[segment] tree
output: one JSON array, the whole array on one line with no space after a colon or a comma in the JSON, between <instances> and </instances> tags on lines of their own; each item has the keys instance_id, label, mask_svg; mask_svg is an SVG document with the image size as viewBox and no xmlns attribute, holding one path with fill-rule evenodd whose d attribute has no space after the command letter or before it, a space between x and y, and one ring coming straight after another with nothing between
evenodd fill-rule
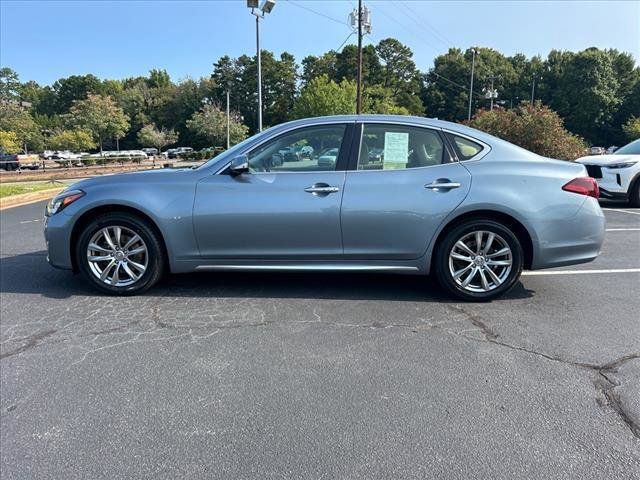
<instances>
[{"instance_id":1,"label":"tree","mask_svg":"<svg viewBox=\"0 0 640 480\"><path fill-rule=\"evenodd\" d=\"M89 74L87 75L75 75L57 80L53 85L53 91L55 92L56 102L55 106L56 112L60 114L68 112L72 105L77 101L86 99L89 94L96 94L101 93L102 82L96 76Z\"/></svg>"},{"instance_id":2,"label":"tree","mask_svg":"<svg viewBox=\"0 0 640 480\"><path fill-rule=\"evenodd\" d=\"M18 100L20 96L19 93L21 84L20 84L18 75L15 71L7 67L2 67L0 70L0 101L5 101Z\"/></svg>"},{"instance_id":3,"label":"tree","mask_svg":"<svg viewBox=\"0 0 640 480\"><path fill-rule=\"evenodd\" d=\"M640 139L640 118L630 117L626 123L622 127L623 131L629 140L634 141L632 140Z\"/></svg>"},{"instance_id":4,"label":"tree","mask_svg":"<svg viewBox=\"0 0 640 480\"><path fill-rule=\"evenodd\" d=\"M129 119L122 109L115 102L111 97L104 97L99 95L89 94L87 99L76 101L69 111L69 120L70 124L78 128L89 131L98 144L102 153L103 148L103 140L111 138L121 138L127 131L129 127Z\"/></svg>"},{"instance_id":5,"label":"tree","mask_svg":"<svg viewBox=\"0 0 640 480\"><path fill-rule=\"evenodd\" d=\"M10 131L15 133L25 153L31 150L40 150L43 145L43 136L40 127L36 123L30 113L16 103L8 102L0 102L0 130Z\"/></svg>"},{"instance_id":6,"label":"tree","mask_svg":"<svg viewBox=\"0 0 640 480\"><path fill-rule=\"evenodd\" d=\"M95 148L96 144L90 132L83 130L62 130L51 136L48 140L50 147L55 150L68 150L76 152L80 152Z\"/></svg>"},{"instance_id":7,"label":"tree","mask_svg":"<svg viewBox=\"0 0 640 480\"><path fill-rule=\"evenodd\" d=\"M157 148L159 154L163 148L176 142L178 138L178 134L174 130L158 129L154 123L143 127L138 133L137 137L140 144L144 146L149 146Z\"/></svg>"},{"instance_id":8,"label":"tree","mask_svg":"<svg viewBox=\"0 0 640 480\"><path fill-rule=\"evenodd\" d=\"M508 110L496 109L492 111L482 110L471 120L470 126L489 133L543 156L567 160L572 160L583 155L586 147L582 139L570 133L564 128L562 120L555 111L537 101L533 106L529 103L524 102L516 108Z\"/></svg>"},{"instance_id":9,"label":"tree","mask_svg":"<svg viewBox=\"0 0 640 480\"><path fill-rule=\"evenodd\" d=\"M187 126L197 137L206 142L211 146L219 146L226 145L227 123L227 118L226 114L218 105L212 104L207 104L198 112L194 113L187 122ZM248 127L241 123L240 114L237 112L230 112L229 124L230 140L231 145L238 143L247 137L248 131Z\"/></svg>"},{"instance_id":10,"label":"tree","mask_svg":"<svg viewBox=\"0 0 640 480\"><path fill-rule=\"evenodd\" d=\"M302 90L300 95L296 101L293 112L294 117L299 118L343 114L350 114L355 113L356 84L345 79L338 83L329 79L326 75L322 75L311 80Z\"/></svg>"},{"instance_id":11,"label":"tree","mask_svg":"<svg viewBox=\"0 0 640 480\"><path fill-rule=\"evenodd\" d=\"M15 132L3 130L0 130L0 150L7 153L12 154L18 153L20 151L21 145L18 137Z\"/></svg>"}]
</instances>

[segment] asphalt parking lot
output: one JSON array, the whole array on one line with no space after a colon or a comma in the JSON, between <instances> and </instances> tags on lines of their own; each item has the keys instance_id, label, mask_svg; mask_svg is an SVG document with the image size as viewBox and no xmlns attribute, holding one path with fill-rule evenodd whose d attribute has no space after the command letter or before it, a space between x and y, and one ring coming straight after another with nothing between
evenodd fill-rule
<instances>
[{"instance_id":1,"label":"asphalt parking lot","mask_svg":"<svg viewBox=\"0 0 640 480\"><path fill-rule=\"evenodd\" d=\"M613 206L606 210L608 232L602 255L595 262L526 276L506 298L482 305L452 301L427 279L419 277L330 274L216 274L171 276L142 297L116 298L97 295L79 277L46 265L41 220L44 203L4 210L0 214L0 457L1 478L350 478L640 478L640 210Z\"/></svg>"}]
</instances>

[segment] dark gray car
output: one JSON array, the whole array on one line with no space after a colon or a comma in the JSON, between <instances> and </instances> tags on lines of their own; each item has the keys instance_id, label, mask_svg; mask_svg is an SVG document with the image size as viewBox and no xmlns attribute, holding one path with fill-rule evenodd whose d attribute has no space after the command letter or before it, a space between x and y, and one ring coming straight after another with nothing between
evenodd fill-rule
<instances>
[{"instance_id":1,"label":"dark gray car","mask_svg":"<svg viewBox=\"0 0 640 480\"><path fill-rule=\"evenodd\" d=\"M276 126L246 140L195 169L157 170L92 178L72 185L47 206L45 229L50 264L80 272L100 291L116 294L134 294L151 287L165 271L180 272L223 270L352 270L420 274L432 273L447 290L461 298L487 300L508 291L518 280L522 269L539 269L592 261L599 253L604 235L604 218L597 201L598 187L582 165L544 158L476 130L456 124L423 118L392 116L340 116L300 120ZM305 148L318 154L293 162L272 162L280 150ZM319 162L320 152L336 148L336 162Z\"/></svg>"}]
</instances>

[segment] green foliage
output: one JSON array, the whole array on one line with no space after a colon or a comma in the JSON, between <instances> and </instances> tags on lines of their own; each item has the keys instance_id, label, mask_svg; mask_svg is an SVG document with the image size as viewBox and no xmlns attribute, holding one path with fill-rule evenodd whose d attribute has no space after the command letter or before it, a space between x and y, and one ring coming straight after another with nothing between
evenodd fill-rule
<instances>
[{"instance_id":1,"label":"green foliage","mask_svg":"<svg viewBox=\"0 0 640 480\"><path fill-rule=\"evenodd\" d=\"M6 153L13 154L19 153L20 149L20 142L16 133L12 131L0 130L0 150Z\"/></svg>"},{"instance_id":2,"label":"green foliage","mask_svg":"<svg viewBox=\"0 0 640 480\"><path fill-rule=\"evenodd\" d=\"M622 128L624 132L628 139L632 141L640 138L640 118L634 117L630 117L626 123L624 124Z\"/></svg>"},{"instance_id":3,"label":"green foliage","mask_svg":"<svg viewBox=\"0 0 640 480\"><path fill-rule=\"evenodd\" d=\"M526 102L516 108L508 110L498 109L492 111L482 110L470 121L470 126L486 132L513 143L542 156L567 160L572 160L583 155L586 145L580 138L572 134L565 129L561 118L549 108L538 102L533 106Z\"/></svg>"},{"instance_id":4,"label":"green foliage","mask_svg":"<svg viewBox=\"0 0 640 480\"><path fill-rule=\"evenodd\" d=\"M213 144L217 146L226 145L227 125L227 118L226 113L218 106L214 104L207 104L198 112L194 113L187 122L187 126L195 135L209 144ZM231 112L229 118L229 130L230 144L233 145L238 143L247 137L248 131L248 127L241 123L240 115L236 112Z\"/></svg>"},{"instance_id":5,"label":"green foliage","mask_svg":"<svg viewBox=\"0 0 640 480\"><path fill-rule=\"evenodd\" d=\"M85 151L90 149L95 148L96 144L90 132L83 130L63 130L56 133L48 139L48 144L51 149L58 150L69 150L75 152Z\"/></svg>"},{"instance_id":6,"label":"green foliage","mask_svg":"<svg viewBox=\"0 0 640 480\"><path fill-rule=\"evenodd\" d=\"M126 132L129 127L129 118L111 97L104 97L99 95L89 94L85 100L76 101L70 110L69 115L69 123L77 128L90 131L102 151L103 140L109 138L121 138Z\"/></svg>"},{"instance_id":7,"label":"green foliage","mask_svg":"<svg viewBox=\"0 0 640 480\"><path fill-rule=\"evenodd\" d=\"M163 128L158 129L154 123L143 127L138 133L138 140L141 145L145 147L153 147L157 148L159 153L165 147L173 144L177 141L178 137L177 133L173 130L167 130Z\"/></svg>"},{"instance_id":8,"label":"green foliage","mask_svg":"<svg viewBox=\"0 0 640 480\"><path fill-rule=\"evenodd\" d=\"M302 90L295 104L293 112L294 117L298 118L355 113L356 85L351 81L344 79L339 83L329 79L326 75L322 75L311 80Z\"/></svg>"},{"instance_id":9,"label":"green foliage","mask_svg":"<svg viewBox=\"0 0 640 480\"><path fill-rule=\"evenodd\" d=\"M15 71L7 67L2 67L0 70L0 101L4 102L12 100L18 100L20 96L19 93L21 84L20 84L18 75Z\"/></svg>"},{"instance_id":10,"label":"green foliage","mask_svg":"<svg viewBox=\"0 0 640 480\"><path fill-rule=\"evenodd\" d=\"M43 148L43 136L40 128L36 123L28 111L13 102L0 102L0 130L14 132L17 137L20 144L27 154L28 151L37 151Z\"/></svg>"},{"instance_id":11,"label":"green foliage","mask_svg":"<svg viewBox=\"0 0 640 480\"><path fill-rule=\"evenodd\" d=\"M117 138L122 149L131 149L140 147L139 131L152 123L158 131L175 131L181 144L199 148L209 145L213 129L197 128L197 115L205 104L215 104L225 109L227 90L238 121L248 126L250 132L257 131L256 56L243 55L236 58L224 56L214 63L211 76L174 82L165 70L153 69L146 76L102 80L93 75L75 75L60 79L50 86L41 86L32 81L21 83L15 71L5 67L0 70L0 128L16 133L23 148L34 151L43 147L43 138L58 130L84 128L101 144L114 149ZM631 117L640 118L640 70L630 53L592 48L579 52L553 51L546 57L507 56L489 48L477 47L471 108L474 113L490 105L484 94L492 80L498 95L495 103L502 108L511 109L534 96L559 114L569 130L598 145L623 144L627 137L622 127ZM467 119L472 50L452 48L435 58L432 68L425 72L417 70L410 48L392 37L363 47L363 108L365 112L423 115L459 122ZM347 45L339 51L332 50L320 55L303 57L300 69L294 57L286 51L278 56L262 50L263 124L274 125L296 117L355 112L356 45ZM98 110L111 113L94 115L87 106L97 104L96 98L111 98L112 102Z\"/></svg>"}]
</instances>

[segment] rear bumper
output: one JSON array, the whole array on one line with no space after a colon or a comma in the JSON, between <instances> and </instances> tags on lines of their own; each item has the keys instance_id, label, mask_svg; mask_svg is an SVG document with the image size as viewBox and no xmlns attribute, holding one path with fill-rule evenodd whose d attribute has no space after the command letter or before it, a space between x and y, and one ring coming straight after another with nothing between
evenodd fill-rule
<instances>
[{"instance_id":1,"label":"rear bumper","mask_svg":"<svg viewBox=\"0 0 640 480\"><path fill-rule=\"evenodd\" d=\"M543 228L539 229L538 241L534 247L534 256L532 264L532 270L563 266L590 262L594 260L600 253L605 234L605 217L596 199L589 197L574 216L568 220L556 220L545 224Z\"/></svg>"},{"instance_id":2,"label":"rear bumper","mask_svg":"<svg viewBox=\"0 0 640 480\"><path fill-rule=\"evenodd\" d=\"M617 200L627 200L628 197L626 192L613 192L606 189L602 187L599 188L600 192L600 197L604 199Z\"/></svg>"}]
</instances>

